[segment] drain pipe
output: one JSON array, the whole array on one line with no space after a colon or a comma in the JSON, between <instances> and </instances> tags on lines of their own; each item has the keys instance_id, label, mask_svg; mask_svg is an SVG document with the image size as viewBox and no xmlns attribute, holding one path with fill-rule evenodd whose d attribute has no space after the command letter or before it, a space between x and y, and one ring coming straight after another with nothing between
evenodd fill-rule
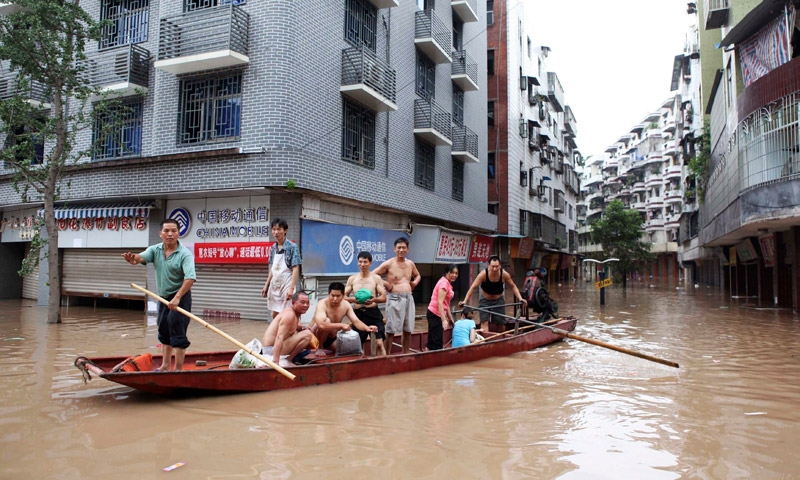
<instances>
[{"instance_id":1,"label":"drain pipe","mask_svg":"<svg viewBox=\"0 0 800 480\"><path fill-rule=\"evenodd\" d=\"M384 142L385 146L385 177L389 178L389 128L390 112L386 111L386 121ZM390 43L391 35L391 13L392 9L390 7L388 14L388 18L386 28L386 59L387 65L391 66L390 58L391 59L390 51L391 47Z\"/></svg>"}]
</instances>

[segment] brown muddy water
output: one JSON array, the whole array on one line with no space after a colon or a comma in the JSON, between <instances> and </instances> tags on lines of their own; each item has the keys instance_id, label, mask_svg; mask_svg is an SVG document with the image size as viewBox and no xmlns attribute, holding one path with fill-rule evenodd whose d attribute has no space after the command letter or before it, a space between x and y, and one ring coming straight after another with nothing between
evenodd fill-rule
<instances>
[{"instance_id":1,"label":"brown muddy water","mask_svg":"<svg viewBox=\"0 0 800 480\"><path fill-rule=\"evenodd\" d=\"M347 479L359 478L600 479L676 479L795 478L799 477L800 406L800 322L790 311L760 310L737 304L712 289L678 290L673 287L609 289L605 308L590 284L572 283L553 290L563 313L581 317L576 333L681 363L678 370L573 340L510 357L395 376L288 391L176 400L144 395L98 378L85 385L72 363L77 355L129 355L156 350L155 320L135 311L82 308L65 309L61 325L47 325L44 308L22 300L0 301L0 478L117 479L151 478L194 479L272 478ZM261 336L267 324L243 320L215 325L243 342ZM189 334L194 350L229 349L229 343L212 332L192 324ZM161 469L180 461L186 464L166 474Z\"/></svg>"}]
</instances>

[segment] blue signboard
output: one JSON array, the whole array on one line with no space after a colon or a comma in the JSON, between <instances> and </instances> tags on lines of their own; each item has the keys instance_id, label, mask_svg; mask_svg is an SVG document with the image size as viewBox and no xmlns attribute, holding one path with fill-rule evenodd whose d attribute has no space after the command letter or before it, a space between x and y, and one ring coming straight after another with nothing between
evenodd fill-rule
<instances>
[{"instance_id":1,"label":"blue signboard","mask_svg":"<svg viewBox=\"0 0 800 480\"><path fill-rule=\"evenodd\" d=\"M369 251L373 257L373 269L384 261L394 257L394 241L399 237L409 238L405 233L401 231L370 228L335 224L303 219L301 223L302 232L301 237L302 267L303 275L350 275L358 272L357 259L358 252Z\"/></svg>"}]
</instances>

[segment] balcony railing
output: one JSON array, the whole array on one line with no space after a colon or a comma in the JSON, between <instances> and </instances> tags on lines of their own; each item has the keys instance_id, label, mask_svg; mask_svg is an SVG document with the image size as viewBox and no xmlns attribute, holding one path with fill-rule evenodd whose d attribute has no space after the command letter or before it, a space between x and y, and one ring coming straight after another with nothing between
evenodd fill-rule
<instances>
[{"instance_id":1,"label":"balcony railing","mask_svg":"<svg viewBox=\"0 0 800 480\"><path fill-rule=\"evenodd\" d=\"M30 81L24 86L20 84L17 72L0 71L0 100L7 100L18 95L22 97L29 103L44 109L50 108L50 99L47 95L45 85L35 81Z\"/></svg>"},{"instance_id":2,"label":"balcony railing","mask_svg":"<svg viewBox=\"0 0 800 480\"><path fill-rule=\"evenodd\" d=\"M729 4L729 0L704 0L705 22L705 29L708 30L719 28L726 24L728 18Z\"/></svg>"},{"instance_id":3,"label":"balcony railing","mask_svg":"<svg viewBox=\"0 0 800 480\"><path fill-rule=\"evenodd\" d=\"M139 45L130 45L100 52L85 62L86 73L92 85L102 87L107 91L122 96L133 95L138 92L146 93L149 85L149 68L150 52Z\"/></svg>"},{"instance_id":4,"label":"balcony railing","mask_svg":"<svg viewBox=\"0 0 800 480\"><path fill-rule=\"evenodd\" d=\"M564 109L564 127L567 133L573 137L577 136L576 120L571 108L567 105Z\"/></svg>"},{"instance_id":5,"label":"balcony railing","mask_svg":"<svg viewBox=\"0 0 800 480\"><path fill-rule=\"evenodd\" d=\"M451 77L452 81L458 85L464 91L474 91L479 89L478 82L478 69L477 64L467 52L463 50L454 53L452 66Z\"/></svg>"},{"instance_id":6,"label":"balcony railing","mask_svg":"<svg viewBox=\"0 0 800 480\"><path fill-rule=\"evenodd\" d=\"M396 72L385 62L377 57L370 49L361 46L347 48L342 51L342 80L341 92L375 111L396 111Z\"/></svg>"},{"instance_id":7,"label":"balcony railing","mask_svg":"<svg viewBox=\"0 0 800 480\"><path fill-rule=\"evenodd\" d=\"M447 27L437 16L433 10L416 11L415 22L415 43L419 49L425 53L431 60L438 64L443 63L449 63L453 60L450 56L451 36L451 31Z\"/></svg>"},{"instance_id":8,"label":"balcony railing","mask_svg":"<svg viewBox=\"0 0 800 480\"><path fill-rule=\"evenodd\" d=\"M368 0L378 9L398 7L399 5L399 0Z\"/></svg>"},{"instance_id":9,"label":"balcony railing","mask_svg":"<svg viewBox=\"0 0 800 480\"><path fill-rule=\"evenodd\" d=\"M451 136L451 115L437 105L434 100L428 101L421 99L416 99L414 105L414 133L421 138L434 145L452 145Z\"/></svg>"},{"instance_id":10,"label":"balcony railing","mask_svg":"<svg viewBox=\"0 0 800 480\"><path fill-rule=\"evenodd\" d=\"M479 163L478 148L478 135L465 126L452 126L452 141L451 156L466 163Z\"/></svg>"},{"instance_id":11,"label":"balcony railing","mask_svg":"<svg viewBox=\"0 0 800 480\"><path fill-rule=\"evenodd\" d=\"M452 0L451 5L453 10L464 23L476 22L478 19L478 15L477 0Z\"/></svg>"},{"instance_id":12,"label":"balcony railing","mask_svg":"<svg viewBox=\"0 0 800 480\"><path fill-rule=\"evenodd\" d=\"M158 55L155 67L174 74L190 73L205 70L225 68L249 63L248 51L249 45L249 16L241 7L231 4L224 6L205 8L163 18L160 21L159 46Z\"/></svg>"},{"instance_id":13,"label":"balcony railing","mask_svg":"<svg viewBox=\"0 0 800 480\"><path fill-rule=\"evenodd\" d=\"M564 108L564 92L559 80L555 72L547 72L547 79L548 97L553 108L557 112L563 112Z\"/></svg>"}]
</instances>

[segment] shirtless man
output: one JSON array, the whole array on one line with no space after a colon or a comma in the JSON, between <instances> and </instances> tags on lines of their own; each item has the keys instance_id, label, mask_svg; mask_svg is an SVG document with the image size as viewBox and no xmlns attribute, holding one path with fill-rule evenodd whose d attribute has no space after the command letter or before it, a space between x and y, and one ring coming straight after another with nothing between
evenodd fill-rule
<instances>
[{"instance_id":1,"label":"shirtless man","mask_svg":"<svg viewBox=\"0 0 800 480\"><path fill-rule=\"evenodd\" d=\"M504 314L505 310L504 303L505 286L513 291L514 299L523 302L522 296L509 273L502 269L499 256L490 256L488 268L478 274L466 293L463 301L459 302L459 306L467 305L475 289L480 286L481 294L479 301L481 329L487 333L490 319L497 327L499 332L505 332L505 318L491 313L493 312Z\"/></svg>"},{"instance_id":2,"label":"shirtless man","mask_svg":"<svg viewBox=\"0 0 800 480\"><path fill-rule=\"evenodd\" d=\"M273 346L273 362L283 367L292 365L292 361L298 353L305 349L310 343L312 334L310 330L300 325L300 316L308 310L310 303L308 295L301 290L292 295L292 304L279 313L269 325L264 335L262 343L264 347Z\"/></svg>"},{"instance_id":3,"label":"shirtless man","mask_svg":"<svg viewBox=\"0 0 800 480\"><path fill-rule=\"evenodd\" d=\"M377 305L386 302L386 291L381 278L370 271L373 259L370 252L363 251L358 254L358 265L360 272L349 277L345 289L345 298L353 307L355 314L365 325L378 327L376 336L378 355L382 356L387 355L383 341L385 334L385 327L383 321L383 315ZM355 292L366 289L372 294L371 298L360 304L355 297ZM367 338L367 332L360 331L362 346Z\"/></svg>"},{"instance_id":4,"label":"shirtless man","mask_svg":"<svg viewBox=\"0 0 800 480\"><path fill-rule=\"evenodd\" d=\"M329 285L328 292L328 297L319 301L310 327L311 332L317 336L321 348L336 350L336 331L350 331L351 325L342 322L346 317L359 332L378 332L378 326L367 326L356 316L350 303L344 300L345 286L340 282L334 282Z\"/></svg>"},{"instance_id":5,"label":"shirtless man","mask_svg":"<svg viewBox=\"0 0 800 480\"><path fill-rule=\"evenodd\" d=\"M395 258L383 262L373 273L380 276L387 275L383 285L389 293L387 297L386 316L387 317L385 346L387 354L391 352L393 344L394 335L402 332L402 353L409 353L411 334L414 330L415 314L415 305L411 291L416 287L421 280L421 276L413 261L406 258L409 244L405 237L399 237L394 243Z\"/></svg>"}]
</instances>

